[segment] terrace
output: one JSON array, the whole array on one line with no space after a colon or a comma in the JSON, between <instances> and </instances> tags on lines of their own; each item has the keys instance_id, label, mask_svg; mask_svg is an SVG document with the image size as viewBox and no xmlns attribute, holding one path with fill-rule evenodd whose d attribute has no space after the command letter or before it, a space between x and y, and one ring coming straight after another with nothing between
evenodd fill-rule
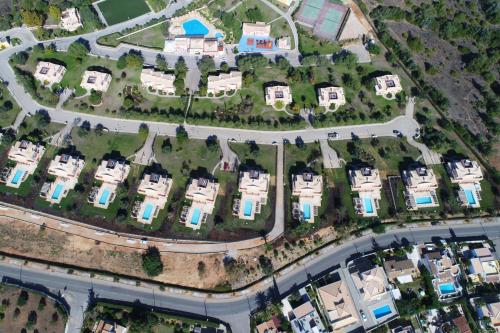
<instances>
[{"instance_id":1,"label":"terrace","mask_svg":"<svg viewBox=\"0 0 500 333\"><path fill-rule=\"evenodd\" d=\"M409 210L416 210L423 208L438 207L439 203L437 197L436 191L438 187L438 183L433 170L423 166L419 166L415 165L406 170L403 170L402 177L406 189L405 194L406 205Z\"/></svg>"},{"instance_id":2,"label":"terrace","mask_svg":"<svg viewBox=\"0 0 500 333\"><path fill-rule=\"evenodd\" d=\"M23 140L24 141L18 141L10 148L8 155L8 159L16 163L15 167L9 170L5 177L6 186L18 189L30 174L31 176L36 169L45 151L44 147L38 144Z\"/></svg>"},{"instance_id":3,"label":"terrace","mask_svg":"<svg viewBox=\"0 0 500 333\"><path fill-rule=\"evenodd\" d=\"M48 202L52 204L57 204L61 202L61 200L67 196L68 192L74 188L78 182L78 179L85 166L85 162L77 156L71 156L67 154L56 155L56 156L50 163L48 170L48 174L55 176L56 178L50 185L49 190L45 193L45 197Z\"/></svg>"},{"instance_id":4,"label":"terrace","mask_svg":"<svg viewBox=\"0 0 500 333\"><path fill-rule=\"evenodd\" d=\"M39 61L37 65L34 73L34 77L41 82L44 86L51 86L54 84L61 82L66 72L66 68L62 65L45 61Z\"/></svg>"},{"instance_id":5,"label":"terrace","mask_svg":"<svg viewBox=\"0 0 500 333\"><path fill-rule=\"evenodd\" d=\"M462 287L460 284L459 280L461 272L459 265L455 263L452 253L449 249L440 249L427 247L422 249L422 263L433 276L432 284L438 296L439 300L447 300L459 297L462 295Z\"/></svg>"},{"instance_id":6,"label":"terrace","mask_svg":"<svg viewBox=\"0 0 500 333\"><path fill-rule=\"evenodd\" d=\"M308 223L314 223L315 218L318 214L321 206L323 190L323 177L320 175L314 175L310 172L306 172L298 175L292 175L292 196L298 197L298 204L296 203L292 208L292 215L299 219L300 221L304 221Z\"/></svg>"},{"instance_id":7,"label":"terrace","mask_svg":"<svg viewBox=\"0 0 500 333\"><path fill-rule=\"evenodd\" d=\"M346 100L343 87L338 87L331 86L329 87L318 88L318 104L324 107L328 110L336 111L340 106L346 105Z\"/></svg>"},{"instance_id":8,"label":"terrace","mask_svg":"<svg viewBox=\"0 0 500 333\"><path fill-rule=\"evenodd\" d=\"M159 211L165 207L172 186L173 180L165 176L154 173L149 174L145 174L137 190L138 194L144 195L145 197L144 201L140 205L138 211L136 214L136 218L138 222L146 224L151 224L153 219L158 217Z\"/></svg>"},{"instance_id":9,"label":"terrace","mask_svg":"<svg viewBox=\"0 0 500 333\"><path fill-rule=\"evenodd\" d=\"M394 99L396 94L402 91L402 86L398 75L386 75L380 76L375 78L376 85L375 86L376 95L381 96L387 99Z\"/></svg>"},{"instance_id":10,"label":"terrace","mask_svg":"<svg viewBox=\"0 0 500 333\"><path fill-rule=\"evenodd\" d=\"M352 192L359 192L359 197L354 199L355 210L357 214L361 215L364 217L374 217L378 215L377 210L379 207L379 202L381 199L381 193L382 185L378 169L376 169L369 167L358 167L350 169L348 173Z\"/></svg>"},{"instance_id":11,"label":"terrace","mask_svg":"<svg viewBox=\"0 0 500 333\"><path fill-rule=\"evenodd\" d=\"M98 190L92 193L89 197L89 202L93 204L95 207L107 209L110 203L113 202L116 195L116 190L119 184L124 182L130 171L130 166L125 163L125 161L120 161L112 159L107 160L103 160L99 166L95 175L96 180L102 181L102 183Z\"/></svg>"},{"instance_id":12,"label":"terrace","mask_svg":"<svg viewBox=\"0 0 500 333\"><path fill-rule=\"evenodd\" d=\"M270 86L265 88L265 99L266 105L273 106L277 109L283 109L287 105L292 103L292 94L289 86L283 85L277 85L275 86ZM278 103L282 103L282 108L279 107Z\"/></svg>"},{"instance_id":13,"label":"terrace","mask_svg":"<svg viewBox=\"0 0 500 333\"><path fill-rule=\"evenodd\" d=\"M446 169L450 177L453 184L458 184L459 188L458 193L458 199L463 207L476 208L480 208L481 192L481 185L480 183L483 179L483 175L480 167L477 162L466 159L456 160L446 163Z\"/></svg>"},{"instance_id":14,"label":"terrace","mask_svg":"<svg viewBox=\"0 0 500 333\"><path fill-rule=\"evenodd\" d=\"M97 91L106 92L108 89L112 79L111 74L97 71L92 71L86 70L83 75L83 78L81 82L80 86L88 91L93 90Z\"/></svg>"},{"instance_id":15,"label":"terrace","mask_svg":"<svg viewBox=\"0 0 500 333\"><path fill-rule=\"evenodd\" d=\"M238 71L232 71L229 73L222 73L218 75L214 75L208 76L207 89L207 94L211 94L214 95L222 93L226 94L230 92L234 92L242 88L242 73Z\"/></svg>"},{"instance_id":16,"label":"terrace","mask_svg":"<svg viewBox=\"0 0 500 333\"><path fill-rule=\"evenodd\" d=\"M162 94L175 95L175 88L174 83L175 79L175 75L166 73L149 68L150 69L143 69L141 73L140 78L142 85L146 89Z\"/></svg>"},{"instance_id":17,"label":"terrace","mask_svg":"<svg viewBox=\"0 0 500 333\"><path fill-rule=\"evenodd\" d=\"M255 214L260 214L262 206L267 203L269 190L270 174L261 172L254 170L243 172L240 173L239 193L241 193L241 197L233 208L233 212L241 219L246 220L255 220Z\"/></svg>"},{"instance_id":18,"label":"terrace","mask_svg":"<svg viewBox=\"0 0 500 333\"><path fill-rule=\"evenodd\" d=\"M212 180L204 178L199 178L197 179L192 179L188 187L185 195L186 199L191 200L191 205L184 208L181 214L180 222L186 226L194 230L200 229L202 224L214 210L219 188L219 184Z\"/></svg>"}]
</instances>

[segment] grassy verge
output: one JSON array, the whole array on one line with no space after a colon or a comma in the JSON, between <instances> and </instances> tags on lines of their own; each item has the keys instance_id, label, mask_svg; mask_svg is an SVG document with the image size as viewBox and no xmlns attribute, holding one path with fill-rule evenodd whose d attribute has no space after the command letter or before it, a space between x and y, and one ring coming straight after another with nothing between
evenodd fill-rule
<instances>
[{"instance_id":1,"label":"grassy verge","mask_svg":"<svg viewBox=\"0 0 500 333\"><path fill-rule=\"evenodd\" d=\"M17 115L21 110L21 109L17 103L10 94L8 90L4 85L0 85L0 128L7 127L13 124L15 120Z\"/></svg>"}]
</instances>

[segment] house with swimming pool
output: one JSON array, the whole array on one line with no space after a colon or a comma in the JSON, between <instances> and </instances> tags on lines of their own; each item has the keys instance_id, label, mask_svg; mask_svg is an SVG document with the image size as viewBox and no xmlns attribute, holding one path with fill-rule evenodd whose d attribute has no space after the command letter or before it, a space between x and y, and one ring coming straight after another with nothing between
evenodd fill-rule
<instances>
[{"instance_id":1,"label":"house with swimming pool","mask_svg":"<svg viewBox=\"0 0 500 333\"><path fill-rule=\"evenodd\" d=\"M194 230L200 229L203 222L205 222L209 215L211 215L214 209L220 185L211 179L203 178L198 178L196 179L192 179L187 189L185 196L186 199L191 201L191 205L183 207L181 214L180 222L186 226Z\"/></svg>"},{"instance_id":2,"label":"house with swimming pool","mask_svg":"<svg viewBox=\"0 0 500 333\"><path fill-rule=\"evenodd\" d=\"M348 174L351 186L351 190L358 193L360 197L354 198L355 213L364 217L375 217L378 215L377 211L379 208L379 202L381 199L381 193L382 185L380 177L379 170L371 167L364 166L362 167L354 167L348 170Z\"/></svg>"},{"instance_id":3,"label":"house with swimming pool","mask_svg":"<svg viewBox=\"0 0 500 333\"><path fill-rule=\"evenodd\" d=\"M459 265L455 261L454 255L449 248L437 248L430 246L426 246L421 249L422 253L421 258L422 263L431 274L433 277L432 283L436 293L441 301L453 299L462 296L462 288L460 281L461 270Z\"/></svg>"},{"instance_id":4,"label":"house with swimming pool","mask_svg":"<svg viewBox=\"0 0 500 333\"><path fill-rule=\"evenodd\" d=\"M17 141L10 149L7 157L11 161L16 162L16 165L8 171L8 174L5 180L6 186L14 188L19 188L24 181L28 178L28 176L33 174L37 167L45 151L45 147L39 144L36 144L26 140Z\"/></svg>"},{"instance_id":5,"label":"house with swimming pool","mask_svg":"<svg viewBox=\"0 0 500 333\"><path fill-rule=\"evenodd\" d=\"M384 98L389 98L393 99L397 93L401 92L403 89L398 75L388 74L389 75L380 76L375 78L375 83L376 81L375 87L376 95L386 97Z\"/></svg>"},{"instance_id":6,"label":"house with swimming pool","mask_svg":"<svg viewBox=\"0 0 500 333\"><path fill-rule=\"evenodd\" d=\"M78 182L78 179L85 165L85 161L78 156L72 156L68 154L62 154L56 156L50 163L48 170L48 174L56 177L55 181L51 183L45 196L46 200L52 204L59 204L63 198L66 197L70 190L73 190Z\"/></svg>"},{"instance_id":7,"label":"house with swimming pool","mask_svg":"<svg viewBox=\"0 0 500 333\"><path fill-rule=\"evenodd\" d=\"M39 81L45 86L51 86L54 84L61 82L66 72L66 68L62 65L50 62L44 61L38 61L34 74L35 79Z\"/></svg>"},{"instance_id":8,"label":"house with swimming pool","mask_svg":"<svg viewBox=\"0 0 500 333\"><path fill-rule=\"evenodd\" d=\"M302 174L296 175L292 175L292 196L298 197L298 204L296 201L292 206L292 214L295 218L308 223L314 223L315 216L318 216L322 198L323 186L323 179L321 175L315 175L310 172L305 172Z\"/></svg>"},{"instance_id":9,"label":"house with swimming pool","mask_svg":"<svg viewBox=\"0 0 500 333\"><path fill-rule=\"evenodd\" d=\"M283 107L292 103L292 95L290 87L286 85L276 85L274 86L269 86L265 88L265 97L266 105L272 106L276 107L276 103L279 102L283 104Z\"/></svg>"},{"instance_id":10,"label":"house with swimming pool","mask_svg":"<svg viewBox=\"0 0 500 333\"><path fill-rule=\"evenodd\" d=\"M174 83L175 79L175 75L165 73L161 71L157 71L152 68L142 69L141 73L140 78L142 85L144 88L160 94L175 95L175 88Z\"/></svg>"},{"instance_id":11,"label":"house with swimming pool","mask_svg":"<svg viewBox=\"0 0 500 333\"><path fill-rule=\"evenodd\" d=\"M446 169L450 177L452 183L458 184L459 188L458 193L458 198L463 207L474 208L480 208L481 192L481 185L480 183L483 179L483 174L478 162L467 159L463 159L461 160L456 160L446 163Z\"/></svg>"},{"instance_id":12,"label":"house with swimming pool","mask_svg":"<svg viewBox=\"0 0 500 333\"><path fill-rule=\"evenodd\" d=\"M260 214L262 206L267 203L270 178L270 174L266 173L262 173L256 170L251 170L240 173L239 190L241 197L235 204L232 211L237 215L239 219L250 220L254 220L256 214Z\"/></svg>"},{"instance_id":13,"label":"house with swimming pool","mask_svg":"<svg viewBox=\"0 0 500 333\"><path fill-rule=\"evenodd\" d=\"M103 160L99 166L95 175L95 179L102 182L101 186L97 190L97 191L89 196L89 202L93 203L94 206L100 208L107 209L110 203L114 201L118 185L126 180L130 171L130 166L123 160L110 159L108 160Z\"/></svg>"},{"instance_id":14,"label":"house with swimming pool","mask_svg":"<svg viewBox=\"0 0 500 333\"><path fill-rule=\"evenodd\" d=\"M406 170L402 170L402 179L405 186L405 191L404 193L406 205L408 210L417 210L421 208L425 208L438 207L439 205L436 192L438 185L437 179L433 170L423 166L416 165L410 167Z\"/></svg>"},{"instance_id":15,"label":"house with swimming pool","mask_svg":"<svg viewBox=\"0 0 500 333\"><path fill-rule=\"evenodd\" d=\"M153 173L149 174L145 174L142 179L138 188L137 193L144 196L144 200L140 205L136 214L136 218L138 222L146 224L151 224L154 218L158 217L159 211L165 208L169 193L172 187L173 180L164 175Z\"/></svg>"},{"instance_id":16,"label":"house with swimming pool","mask_svg":"<svg viewBox=\"0 0 500 333\"><path fill-rule=\"evenodd\" d=\"M221 73L218 75L212 75L208 76L207 87L207 94L216 95L221 93L225 94L236 91L241 89L242 83L242 73L239 71L232 71L229 73Z\"/></svg>"}]
</instances>

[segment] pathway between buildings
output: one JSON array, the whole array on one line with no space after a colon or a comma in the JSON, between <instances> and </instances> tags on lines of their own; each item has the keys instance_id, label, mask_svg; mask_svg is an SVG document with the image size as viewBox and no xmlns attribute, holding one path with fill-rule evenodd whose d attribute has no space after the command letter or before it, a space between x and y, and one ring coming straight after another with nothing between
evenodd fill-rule
<instances>
[{"instance_id":1,"label":"pathway between buildings","mask_svg":"<svg viewBox=\"0 0 500 333\"><path fill-rule=\"evenodd\" d=\"M341 168L340 160L336 151L331 147L330 146L327 139L322 139L324 140L319 140L320 144L320 148L322 153L323 161L324 168L328 169Z\"/></svg>"}]
</instances>

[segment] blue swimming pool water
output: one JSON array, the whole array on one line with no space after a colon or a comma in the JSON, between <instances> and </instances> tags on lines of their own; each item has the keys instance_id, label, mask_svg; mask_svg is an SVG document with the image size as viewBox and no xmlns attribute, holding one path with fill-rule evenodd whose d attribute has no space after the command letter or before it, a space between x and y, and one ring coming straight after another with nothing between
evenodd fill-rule
<instances>
[{"instance_id":1,"label":"blue swimming pool water","mask_svg":"<svg viewBox=\"0 0 500 333\"><path fill-rule=\"evenodd\" d=\"M448 294L453 293L456 291L455 286L451 283L447 283L445 284L441 284L439 285L439 289L442 295L443 294Z\"/></svg>"},{"instance_id":2,"label":"blue swimming pool water","mask_svg":"<svg viewBox=\"0 0 500 333\"><path fill-rule=\"evenodd\" d=\"M64 185L60 183L58 184L57 184L55 189L52 195L52 199L54 200L58 200L64 187Z\"/></svg>"},{"instance_id":3,"label":"blue swimming pool water","mask_svg":"<svg viewBox=\"0 0 500 333\"><path fill-rule=\"evenodd\" d=\"M476 201L473 193L472 190L468 189L464 189L464 190L468 204L472 205L476 204Z\"/></svg>"},{"instance_id":4,"label":"blue swimming pool water","mask_svg":"<svg viewBox=\"0 0 500 333\"><path fill-rule=\"evenodd\" d=\"M147 203L144 210L142 218L145 220L149 220L153 211L154 205L150 203Z\"/></svg>"},{"instance_id":5,"label":"blue swimming pool water","mask_svg":"<svg viewBox=\"0 0 500 333\"><path fill-rule=\"evenodd\" d=\"M432 198L429 196L424 196L422 197L417 197L415 198L416 204L421 204L419 205L427 204L431 204L432 202Z\"/></svg>"},{"instance_id":6,"label":"blue swimming pool water","mask_svg":"<svg viewBox=\"0 0 500 333\"><path fill-rule=\"evenodd\" d=\"M386 316L392 313L392 312L389 305L384 305L384 306L377 308L374 310L373 311L374 314L376 319Z\"/></svg>"},{"instance_id":7,"label":"blue swimming pool water","mask_svg":"<svg viewBox=\"0 0 500 333\"><path fill-rule=\"evenodd\" d=\"M225 36L220 32L216 32L215 35L215 36L217 39L221 39Z\"/></svg>"},{"instance_id":8,"label":"blue swimming pool water","mask_svg":"<svg viewBox=\"0 0 500 333\"><path fill-rule=\"evenodd\" d=\"M363 203L364 209L366 213L371 214L374 212L371 198L366 197L364 198L363 199Z\"/></svg>"},{"instance_id":9,"label":"blue swimming pool water","mask_svg":"<svg viewBox=\"0 0 500 333\"><path fill-rule=\"evenodd\" d=\"M18 169L17 169L15 174L11 181L11 183L15 185L18 184L24 173L24 170Z\"/></svg>"},{"instance_id":10,"label":"blue swimming pool water","mask_svg":"<svg viewBox=\"0 0 500 333\"><path fill-rule=\"evenodd\" d=\"M103 191L101 196L99 200L99 204L101 205L105 205L107 203L110 193L109 189L105 188Z\"/></svg>"},{"instance_id":11,"label":"blue swimming pool water","mask_svg":"<svg viewBox=\"0 0 500 333\"><path fill-rule=\"evenodd\" d=\"M191 224L196 225L198 225L201 213L201 209L199 208L195 208L191 219Z\"/></svg>"},{"instance_id":12,"label":"blue swimming pool water","mask_svg":"<svg viewBox=\"0 0 500 333\"><path fill-rule=\"evenodd\" d=\"M308 220L309 218L310 220L311 214L311 207L309 203L304 203L303 205L303 209L304 219Z\"/></svg>"},{"instance_id":13,"label":"blue swimming pool water","mask_svg":"<svg viewBox=\"0 0 500 333\"><path fill-rule=\"evenodd\" d=\"M258 52L260 53L268 51L269 52L278 50L274 42L274 39L270 38L257 37L253 36L243 35L240 40L238 46L238 51L241 53L251 53ZM265 48L257 48L256 40L261 40L272 41L272 48L267 49ZM253 42L248 45L248 39L253 39Z\"/></svg>"},{"instance_id":14,"label":"blue swimming pool water","mask_svg":"<svg viewBox=\"0 0 500 333\"><path fill-rule=\"evenodd\" d=\"M251 216L252 211L252 207L253 205L251 200L246 200L244 204L244 216Z\"/></svg>"},{"instance_id":15,"label":"blue swimming pool water","mask_svg":"<svg viewBox=\"0 0 500 333\"><path fill-rule=\"evenodd\" d=\"M182 25L186 35L207 35L209 31L207 27L197 19L190 19L192 20L185 21Z\"/></svg>"}]
</instances>

